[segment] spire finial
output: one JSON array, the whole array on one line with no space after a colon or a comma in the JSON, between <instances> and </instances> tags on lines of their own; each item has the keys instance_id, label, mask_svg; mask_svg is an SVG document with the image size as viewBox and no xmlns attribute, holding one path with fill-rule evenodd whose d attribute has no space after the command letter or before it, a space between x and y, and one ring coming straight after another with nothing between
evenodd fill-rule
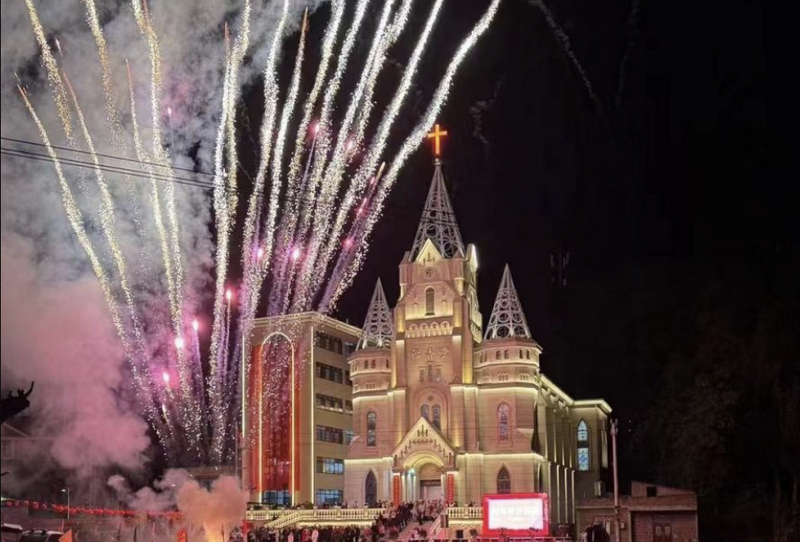
<instances>
[{"instance_id":1,"label":"spire finial","mask_svg":"<svg viewBox=\"0 0 800 542\"><path fill-rule=\"evenodd\" d=\"M435 163L435 169L433 178L411 252L411 257L415 259L427 239L432 240L444 258L449 258L466 255L457 221L445 185L440 161L437 159Z\"/></svg>"},{"instance_id":2,"label":"spire finial","mask_svg":"<svg viewBox=\"0 0 800 542\"><path fill-rule=\"evenodd\" d=\"M433 132L427 134L427 139L433 139L433 150L435 162L436 163L440 162L441 154L441 139L448 136L448 132L441 129L440 124L435 123Z\"/></svg>"},{"instance_id":3,"label":"spire finial","mask_svg":"<svg viewBox=\"0 0 800 542\"><path fill-rule=\"evenodd\" d=\"M514 337L531 339L531 335L508 265L506 265L492 312L486 331L485 340Z\"/></svg>"},{"instance_id":4,"label":"spire finial","mask_svg":"<svg viewBox=\"0 0 800 542\"><path fill-rule=\"evenodd\" d=\"M376 284L362 331L362 336L357 346L357 350L368 348L389 348L394 337L394 330L392 314L385 295L380 278Z\"/></svg>"}]
</instances>

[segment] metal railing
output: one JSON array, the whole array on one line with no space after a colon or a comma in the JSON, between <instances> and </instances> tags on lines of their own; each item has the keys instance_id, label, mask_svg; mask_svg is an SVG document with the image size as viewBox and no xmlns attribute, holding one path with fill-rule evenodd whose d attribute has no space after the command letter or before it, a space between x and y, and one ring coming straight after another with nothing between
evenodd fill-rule
<instances>
[{"instance_id":1,"label":"metal railing","mask_svg":"<svg viewBox=\"0 0 800 542\"><path fill-rule=\"evenodd\" d=\"M247 512L246 517L248 521L266 522L266 528L277 529L287 527L299 523L310 523L322 525L329 524L371 523L382 513L388 512L385 508L332 508L330 509L297 509L275 510L251 510Z\"/></svg>"},{"instance_id":2,"label":"metal railing","mask_svg":"<svg viewBox=\"0 0 800 542\"><path fill-rule=\"evenodd\" d=\"M450 520L482 520L483 516L483 511L481 507L449 507L446 512L448 515Z\"/></svg>"}]
</instances>

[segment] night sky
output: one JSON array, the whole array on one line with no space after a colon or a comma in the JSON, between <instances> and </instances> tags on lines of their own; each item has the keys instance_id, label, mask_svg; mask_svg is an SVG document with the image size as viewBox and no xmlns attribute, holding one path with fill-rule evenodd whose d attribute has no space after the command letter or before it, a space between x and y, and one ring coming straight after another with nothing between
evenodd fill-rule
<instances>
[{"instance_id":1,"label":"night sky","mask_svg":"<svg viewBox=\"0 0 800 542\"><path fill-rule=\"evenodd\" d=\"M700 2L684 13L671 3L640 2L637 16L630 17L630 3L550 2L549 7L564 30L597 95L596 103L540 10L524 0L503 3L495 23L463 67L441 121L451 135L445 142L445 176L465 242L477 244L480 264L479 291L483 315L488 318L504 264L509 262L534 338L544 346L543 371L576 397L605 397L628 429L634 429L651 391L659 386L660 367L647 365L636 357L642 343L654 340L640 323L653 311L670 310L676 328L691 316L682 306L719 265L757 265L776 250L794 251L786 181L765 175L766 95L761 5L751 2L725 3L725 24L720 24L718 6ZM381 277L391 303L398 298L397 267L414 236L433 171L429 149L420 149L406 167L391 197L385 217L375 230L365 268L340 304L337 316L360 325L376 278ZM420 106L399 121L396 133L410 129L431 93L442 63L485 8L485 1L449 1L431 49L415 90ZM549 257L560 250L570 254L566 288L555 288ZM394 50L394 77L398 77L412 44ZM319 32L327 15L323 9L312 18L312 27ZM627 51L623 84L620 90L620 70ZM419 10L418 27L426 10Z\"/></svg>"}]
</instances>

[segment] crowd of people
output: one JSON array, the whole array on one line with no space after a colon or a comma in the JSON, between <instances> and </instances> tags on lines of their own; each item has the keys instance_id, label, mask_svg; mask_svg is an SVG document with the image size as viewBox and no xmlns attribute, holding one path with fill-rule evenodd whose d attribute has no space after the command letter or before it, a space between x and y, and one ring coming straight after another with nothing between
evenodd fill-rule
<instances>
[{"instance_id":1,"label":"crowd of people","mask_svg":"<svg viewBox=\"0 0 800 542\"><path fill-rule=\"evenodd\" d=\"M427 532L424 527L426 523L435 521L448 504L440 500L421 501L404 503L396 506L389 502L379 502L363 508L380 508L385 510L378 514L370 527L348 527L316 526L312 528L298 528L270 529L263 526L249 531L247 542L376 542L397 539L401 531L411 524L416 524L410 536L412 540L427 540ZM360 508L357 503L351 504L345 503L340 506L299 506L294 508L304 509L327 508Z\"/></svg>"}]
</instances>

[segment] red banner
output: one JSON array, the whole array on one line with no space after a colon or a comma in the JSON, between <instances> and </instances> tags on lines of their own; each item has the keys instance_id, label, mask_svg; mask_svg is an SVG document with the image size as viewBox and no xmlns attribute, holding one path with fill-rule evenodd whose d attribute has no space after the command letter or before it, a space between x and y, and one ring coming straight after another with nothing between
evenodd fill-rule
<instances>
[{"instance_id":1,"label":"red banner","mask_svg":"<svg viewBox=\"0 0 800 542\"><path fill-rule=\"evenodd\" d=\"M446 500L448 503L455 502L455 477L454 473L448 473L446 483Z\"/></svg>"},{"instance_id":2,"label":"red banner","mask_svg":"<svg viewBox=\"0 0 800 542\"><path fill-rule=\"evenodd\" d=\"M402 502L401 495L401 476L398 474L393 474L393 504L398 505Z\"/></svg>"}]
</instances>

